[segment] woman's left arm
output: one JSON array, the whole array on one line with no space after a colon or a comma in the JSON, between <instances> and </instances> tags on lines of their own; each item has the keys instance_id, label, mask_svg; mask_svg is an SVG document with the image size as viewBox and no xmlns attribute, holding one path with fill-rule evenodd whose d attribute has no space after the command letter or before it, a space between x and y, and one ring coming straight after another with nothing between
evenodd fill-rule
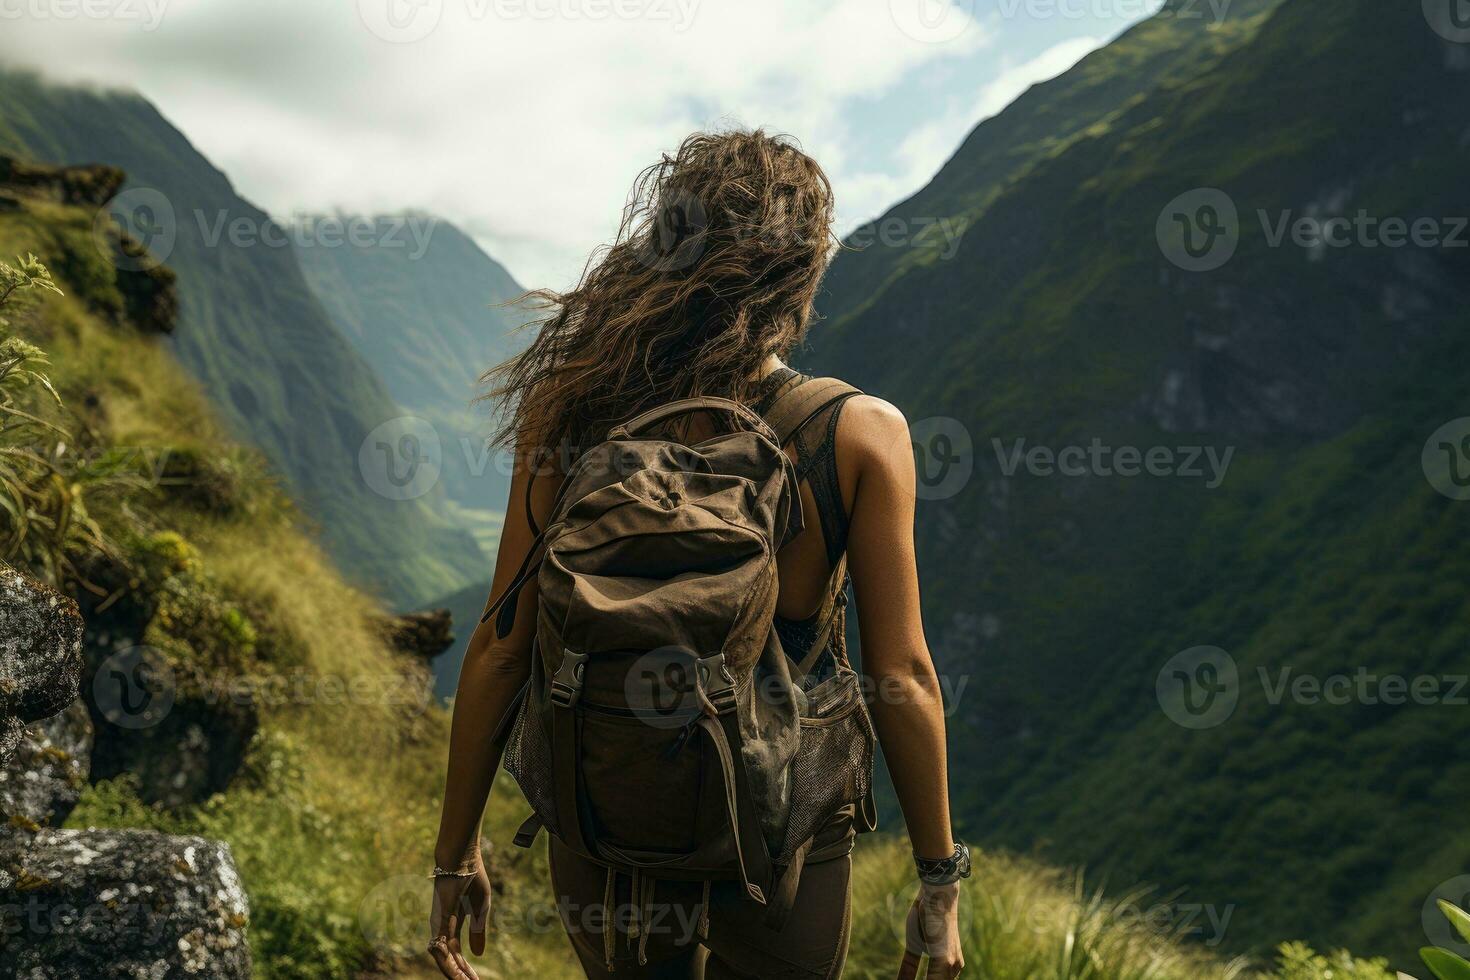
<instances>
[{"instance_id":1,"label":"woman's left arm","mask_svg":"<svg viewBox=\"0 0 1470 980\"><path fill-rule=\"evenodd\" d=\"M469 919L471 949L477 954L483 953L489 908L489 884L480 853L480 824L506 740L493 737L518 702L517 697L529 677L538 591L534 575L518 595L514 626L506 637L496 637L494 619L477 625L465 652L454 705L445 793L434 859L438 868L462 874L436 878L432 924L435 940L431 950L443 974L451 980L472 980L476 975L464 958L459 941L460 927ZM527 496L538 523L545 523L560 480L543 469L531 480L535 461L518 452L490 594L492 600L503 594L535 542L526 507Z\"/></svg>"}]
</instances>

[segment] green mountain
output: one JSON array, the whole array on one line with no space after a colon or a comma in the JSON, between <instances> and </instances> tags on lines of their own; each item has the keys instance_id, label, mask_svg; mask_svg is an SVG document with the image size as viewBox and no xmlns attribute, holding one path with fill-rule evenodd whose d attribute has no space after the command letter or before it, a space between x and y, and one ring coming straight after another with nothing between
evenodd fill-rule
<instances>
[{"instance_id":1,"label":"green mountain","mask_svg":"<svg viewBox=\"0 0 1470 980\"><path fill-rule=\"evenodd\" d=\"M1434 888L1470 866L1470 831L1456 819L1470 801L1466 692L1470 505L1456 500L1463 430L1464 398L1470 270L1462 179L1470 140L1470 48L1416 3L1235 3L1225 23L1205 26L1171 7L978 127L930 186L883 218L966 220L958 252L880 245L836 259L807 362L896 401L913 422L925 478L917 526L930 643L957 696L951 725L961 825L974 839L1080 864L1115 888L1141 879L1183 889L1181 900L1232 912L1225 947L1254 951L1285 935L1394 955L1404 967L1424 937L1420 911ZM1330 220L1331 243L1314 241L1311 230Z\"/></svg>"},{"instance_id":2,"label":"green mountain","mask_svg":"<svg viewBox=\"0 0 1470 980\"><path fill-rule=\"evenodd\" d=\"M505 306L526 292L503 267L452 224L425 214L370 217L342 216L332 220L367 231L357 244L299 249L301 265L309 285L344 336L383 379L392 398L407 411L431 422L439 436L442 458L441 483L461 525L474 528L487 552L493 554L509 484L508 457L489 452L485 445L493 427L486 413L472 411L479 374L516 351L513 332L527 320L521 308Z\"/></svg>"},{"instance_id":3,"label":"green mountain","mask_svg":"<svg viewBox=\"0 0 1470 980\"><path fill-rule=\"evenodd\" d=\"M28 74L0 71L0 151L48 163L82 163L103 160L126 169L130 184L114 205L133 226L149 225L149 243L180 274L180 326L171 342L183 366L202 386L232 432L264 449L310 518L318 523L330 553L351 579L401 607L419 604L483 574L483 555L472 537L454 523L440 489L416 497L399 485L414 474L414 460L398 458L417 449L394 420L404 415L368 363L333 323L302 277L291 236L234 191L230 184L152 105L137 95L51 86Z\"/></svg>"}]
</instances>

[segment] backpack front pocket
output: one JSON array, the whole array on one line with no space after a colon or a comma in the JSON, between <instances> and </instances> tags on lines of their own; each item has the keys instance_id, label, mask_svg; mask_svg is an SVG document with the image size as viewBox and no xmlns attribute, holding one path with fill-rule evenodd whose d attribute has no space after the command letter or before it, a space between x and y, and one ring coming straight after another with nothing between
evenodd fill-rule
<instances>
[{"instance_id":1,"label":"backpack front pocket","mask_svg":"<svg viewBox=\"0 0 1470 980\"><path fill-rule=\"evenodd\" d=\"M700 845L697 835L702 767L699 735L682 726L660 724L627 711L584 705L579 712L582 784L597 839L629 851L680 854L692 852Z\"/></svg>"}]
</instances>

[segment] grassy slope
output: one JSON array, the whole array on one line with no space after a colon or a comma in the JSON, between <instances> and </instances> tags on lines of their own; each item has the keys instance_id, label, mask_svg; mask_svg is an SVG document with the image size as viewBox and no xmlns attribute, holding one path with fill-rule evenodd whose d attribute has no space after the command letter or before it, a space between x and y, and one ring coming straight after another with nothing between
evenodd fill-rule
<instances>
[{"instance_id":1,"label":"grassy slope","mask_svg":"<svg viewBox=\"0 0 1470 980\"><path fill-rule=\"evenodd\" d=\"M486 555L495 555L509 482L503 454L486 455L484 444L494 426L486 413L470 410L481 372L512 354L518 342L512 332L527 319L524 310L502 306L525 292L507 271L454 226L438 220L422 225L428 235L428 247L416 258L414 247L303 249L300 256L307 281L344 334L383 378L395 400L408 410L434 422L445 450L442 483L458 523L472 530ZM452 695L464 650L488 592L489 560L479 582L431 600L434 607L451 609L456 625L456 644L434 662L438 694Z\"/></svg>"},{"instance_id":2,"label":"grassy slope","mask_svg":"<svg viewBox=\"0 0 1470 980\"><path fill-rule=\"evenodd\" d=\"M247 614L252 644L221 661L193 664L223 683L232 678L289 678L309 695L265 700L261 730L234 785L199 808L170 812L145 808L122 782L92 788L72 818L73 825L149 826L214 835L231 842L252 900L252 942L260 976L344 977L371 952L419 951L428 910L423 872L430 857L441 788L447 715L411 697L413 672L400 656L387 649L370 622L379 604L346 584L299 524L299 517L258 463L252 463L240 489L246 503L232 516L204 513L156 495L133 499L128 508L88 501L106 529L120 540L171 533L181 535L192 557L187 579ZM68 296L50 301L24 332L52 355L51 375L67 404L90 406L85 420L99 445L196 452L211 460L235 453L223 426L165 343L98 320L84 301L88 293L108 288L111 274L90 244L90 215L77 209L38 207L25 213L0 215L0 254L32 251L49 257ZM568 975L570 961L559 937L529 933L493 958L502 975ZM513 918L540 898L530 866L537 857L517 854L504 858L501 910ZM524 808L515 792L505 791L490 816L494 840L507 841ZM378 694L346 699L330 685L359 682ZM191 652L213 646L184 635L181 648Z\"/></svg>"},{"instance_id":3,"label":"grassy slope","mask_svg":"<svg viewBox=\"0 0 1470 980\"><path fill-rule=\"evenodd\" d=\"M52 163L110 162L127 170L131 187L153 187L166 194L175 212L178 241L168 261L181 275L182 318L173 347L181 362L204 387L230 431L261 447L278 467L307 511L321 524L329 551L356 582L406 607L462 585L479 572L481 553L471 538L448 522L440 496L395 503L372 493L358 469L358 448L375 425L401 414L372 369L336 329L307 286L292 248L232 245L227 237L213 244L209 238L221 218L262 229L269 218L236 194L226 178L147 102L138 96L45 86L31 76L0 70L0 150Z\"/></svg>"},{"instance_id":4,"label":"grassy slope","mask_svg":"<svg viewBox=\"0 0 1470 980\"><path fill-rule=\"evenodd\" d=\"M1465 364L1463 257L1354 249L1310 259L1298 248L1267 249L1252 211L1307 208L1346 193L1346 213L1454 214L1456 137L1467 126L1455 53L1428 32L1418 10L1358 1L1324 6L1290 0L1260 34L1137 97L1072 142L1051 148L990 200L949 264L878 256L894 274L878 296L849 297L814 339L815 361L897 401L913 419L942 414L963 421L976 441L977 475L957 498L921 507L920 532L931 635L948 672L975 674L954 728L969 767L960 781L964 821L976 836L1092 867L1120 884L1141 878L1187 887L1189 899L1237 906L1229 946L1257 949L1287 934L1407 955L1420 940L1419 907L1431 888L1470 860L1470 835L1443 814L1464 809L1470 763L1449 748L1467 737L1462 708L1267 704L1255 671L1425 673L1463 672L1467 614L1463 536L1470 515L1430 490L1417 463L1424 438L1462 411L1455 366ZM1193 480L1003 478L989 439L1037 443L1237 447L1227 484L1212 492ZM1237 199L1247 226L1239 255L1221 271L1189 277L1165 264L1154 241L1154 220L1172 196L1196 186L1224 187ZM1245 678L1238 713L1217 730L1186 732L1164 718L1153 695L1155 676L1172 653L1202 643L1229 648ZM965 211L966 154L983 151L984 126L937 180L933 208ZM935 374L931 360L874 358L898 337L963 369ZM1172 372L1202 410L1159 413L1164 377Z\"/></svg>"}]
</instances>

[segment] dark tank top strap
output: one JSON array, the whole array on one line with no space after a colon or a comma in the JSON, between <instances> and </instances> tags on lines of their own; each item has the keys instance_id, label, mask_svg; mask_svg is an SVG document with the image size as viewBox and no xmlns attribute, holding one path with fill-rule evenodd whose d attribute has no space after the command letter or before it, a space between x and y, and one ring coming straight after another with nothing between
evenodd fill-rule
<instances>
[{"instance_id":1,"label":"dark tank top strap","mask_svg":"<svg viewBox=\"0 0 1470 980\"><path fill-rule=\"evenodd\" d=\"M801 423L792 436L796 451L796 472L799 480L806 480L813 491L829 566L835 570L845 552L849 526L849 518L842 498L836 459L835 436L842 409L849 397L861 393L854 388L841 393ZM750 402L761 415L768 415L782 396L813 379L784 366L763 378Z\"/></svg>"},{"instance_id":2,"label":"dark tank top strap","mask_svg":"<svg viewBox=\"0 0 1470 980\"><path fill-rule=\"evenodd\" d=\"M849 528L849 517L842 497L835 448L836 432L842 410L848 399L859 393L855 391L845 394L818 413L796 436L798 459L797 472L799 479L806 479L811 487L818 512L830 568L835 568L845 552Z\"/></svg>"}]
</instances>

